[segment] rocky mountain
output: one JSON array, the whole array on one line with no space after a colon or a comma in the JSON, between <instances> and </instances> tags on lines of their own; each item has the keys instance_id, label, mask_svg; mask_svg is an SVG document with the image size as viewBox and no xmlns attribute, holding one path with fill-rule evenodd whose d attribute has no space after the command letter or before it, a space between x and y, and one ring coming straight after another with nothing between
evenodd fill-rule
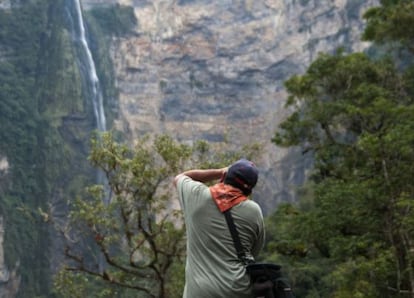
<instances>
[{"instance_id":1,"label":"rocky mountain","mask_svg":"<svg viewBox=\"0 0 414 298\"><path fill-rule=\"evenodd\" d=\"M91 9L104 5L118 4L132 6L138 22L133 34L126 37L113 39L111 51L116 75L116 85L119 90L119 116L115 122L117 128L127 133L131 140L145 133L168 133L182 141L189 142L200 139L219 144L227 139L229 146L234 148L250 142L260 142L264 148L263 153L254 160L261 169L262 178L255 197L268 211L282 201L296 200L295 189L304 182L312 158L302 155L294 150L278 148L270 141L278 125L290 112L283 107L287 96L282 83L292 75L303 73L320 52L331 53L341 46L347 51L362 51L369 45L360 41L360 34L364 26L361 16L367 8L379 4L376 0L363 1L347 0L309 0L291 1L269 0L224 0L216 1L194 0L155 0L151 1L127 0L83 0L84 9Z\"/></svg>"}]
</instances>

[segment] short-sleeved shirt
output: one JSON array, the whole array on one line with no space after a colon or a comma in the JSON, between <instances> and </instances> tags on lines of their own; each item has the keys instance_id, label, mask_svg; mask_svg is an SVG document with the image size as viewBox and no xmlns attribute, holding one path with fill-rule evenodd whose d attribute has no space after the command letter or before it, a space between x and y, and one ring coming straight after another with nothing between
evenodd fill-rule
<instances>
[{"instance_id":1,"label":"short-sleeved shirt","mask_svg":"<svg viewBox=\"0 0 414 298\"><path fill-rule=\"evenodd\" d=\"M221 213L212 198L208 186L183 175L177 182L177 187L180 201L184 214L187 236L186 283L183 298L226 298L233 297L238 298L251 297L250 282L243 263L238 259L231 234L223 213ZM259 205L251 200L245 200L232 208L231 212L241 240L243 247L248 250L253 257L257 256L264 244L264 227L262 211Z\"/></svg>"}]
</instances>

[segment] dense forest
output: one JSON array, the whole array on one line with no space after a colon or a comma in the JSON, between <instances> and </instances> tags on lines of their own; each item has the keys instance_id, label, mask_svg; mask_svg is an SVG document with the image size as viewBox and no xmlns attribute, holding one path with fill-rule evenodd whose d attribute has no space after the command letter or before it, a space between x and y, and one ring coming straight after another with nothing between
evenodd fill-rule
<instances>
[{"instance_id":1,"label":"dense forest","mask_svg":"<svg viewBox=\"0 0 414 298\"><path fill-rule=\"evenodd\" d=\"M7 268L17 268L22 281L17 297L180 297L183 285L183 271L185 230L179 223L181 215L178 211L171 213L169 180L174 173L193 165L203 167L227 165L234 158L260 153L259 147L242 148L241 152L214 152L205 141L191 146L180 144L168 136L144 137L132 148L124 143L120 132L97 134L90 140L94 125L90 103L83 100L81 71L76 63L76 47L71 46L71 38L64 0L11 1L12 9L0 11L0 33L1 55L6 58L0 60L0 156L6 156L14 167L0 177L0 209L6 228L4 246ZM321 54L303 74L292 77L284 83L288 94L286 105L293 113L280 126L271 141L277 146L301 148L303 153L312 156L315 163L308 183L301 188L300 202L280 205L275 212L266 218L267 242L260 260L280 263L299 297L414 297L414 216L413 212L414 142L414 67L412 60L414 49L414 0L384 0L379 7L369 9L364 15L367 25L361 38L374 44L366 53L347 53L340 49L334 54ZM126 34L135 21L129 9L119 6L90 11L87 15L99 71L105 86L105 99L116 97L109 58L107 37ZM96 169L105 174L108 188L93 184ZM51 259L53 249L61 250L62 259ZM56 261L65 265L61 267L52 266Z\"/></svg>"},{"instance_id":2,"label":"dense forest","mask_svg":"<svg viewBox=\"0 0 414 298\"><path fill-rule=\"evenodd\" d=\"M414 1L381 1L382 6L369 9L363 17L368 21L362 39L374 42L374 47L367 53L344 54L340 49L335 55L322 54L310 65L305 74L290 78L285 84L289 94L287 105L295 107L296 111L281 125L272 142L280 146L300 146L304 154L312 154L315 162L309 183L303 187L300 203L293 205L282 205L268 220L268 241L264 258L284 263L294 283L297 295L303 297L414 297L413 229L414 225L413 201L414 197L414 94L413 41Z\"/></svg>"}]
</instances>

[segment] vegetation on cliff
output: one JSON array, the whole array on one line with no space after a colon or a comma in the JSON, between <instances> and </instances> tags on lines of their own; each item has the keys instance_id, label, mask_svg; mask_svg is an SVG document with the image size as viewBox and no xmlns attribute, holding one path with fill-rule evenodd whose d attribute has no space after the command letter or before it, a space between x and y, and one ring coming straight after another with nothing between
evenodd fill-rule
<instances>
[{"instance_id":1,"label":"vegetation on cliff","mask_svg":"<svg viewBox=\"0 0 414 298\"><path fill-rule=\"evenodd\" d=\"M42 45L47 27L47 15L48 7L46 1L22 1L22 5L18 8L13 7L9 10L0 10L0 42L1 46L0 75L0 140L0 152L2 156L6 156L11 167L6 177L7 181L2 188L0 207L1 213L4 218L5 232L4 250L6 265L11 269L18 267L17 271L21 279L21 287L19 294L23 297L33 297L46 293L50 279L47 249L49 242L47 229L35 216L33 210L40 206L45 206L46 202L45 198L50 192L50 185L43 179L47 176L46 169L46 157L42 145L49 142L54 137L47 133L48 127L39 110L41 105L38 89L39 76L43 75L39 70L39 57L43 48Z\"/></svg>"}]
</instances>

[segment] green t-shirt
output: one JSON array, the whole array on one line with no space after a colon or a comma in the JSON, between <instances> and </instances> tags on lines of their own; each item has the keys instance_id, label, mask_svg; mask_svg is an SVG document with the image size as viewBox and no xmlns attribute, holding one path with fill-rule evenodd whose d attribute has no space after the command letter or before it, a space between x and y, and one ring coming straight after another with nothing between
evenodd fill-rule
<instances>
[{"instance_id":1,"label":"green t-shirt","mask_svg":"<svg viewBox=\"0 0 414 298\"><path fill-rule=\"evenodd\" d=\"M228 298L233 297L238 298L251 297L250 281L243 264L238 258L224 214L220 212L212 198L209 187L186 176L182 176L178 181L177 186L180 202L184 213L187 235L186 283L183 298ZM231 212L241 240L243 247L248 250L252 256L256 257L264 244L264 229L263 216L259 205L253 201L246 200L233 207Z\"/></svg>"}]
</instances>

